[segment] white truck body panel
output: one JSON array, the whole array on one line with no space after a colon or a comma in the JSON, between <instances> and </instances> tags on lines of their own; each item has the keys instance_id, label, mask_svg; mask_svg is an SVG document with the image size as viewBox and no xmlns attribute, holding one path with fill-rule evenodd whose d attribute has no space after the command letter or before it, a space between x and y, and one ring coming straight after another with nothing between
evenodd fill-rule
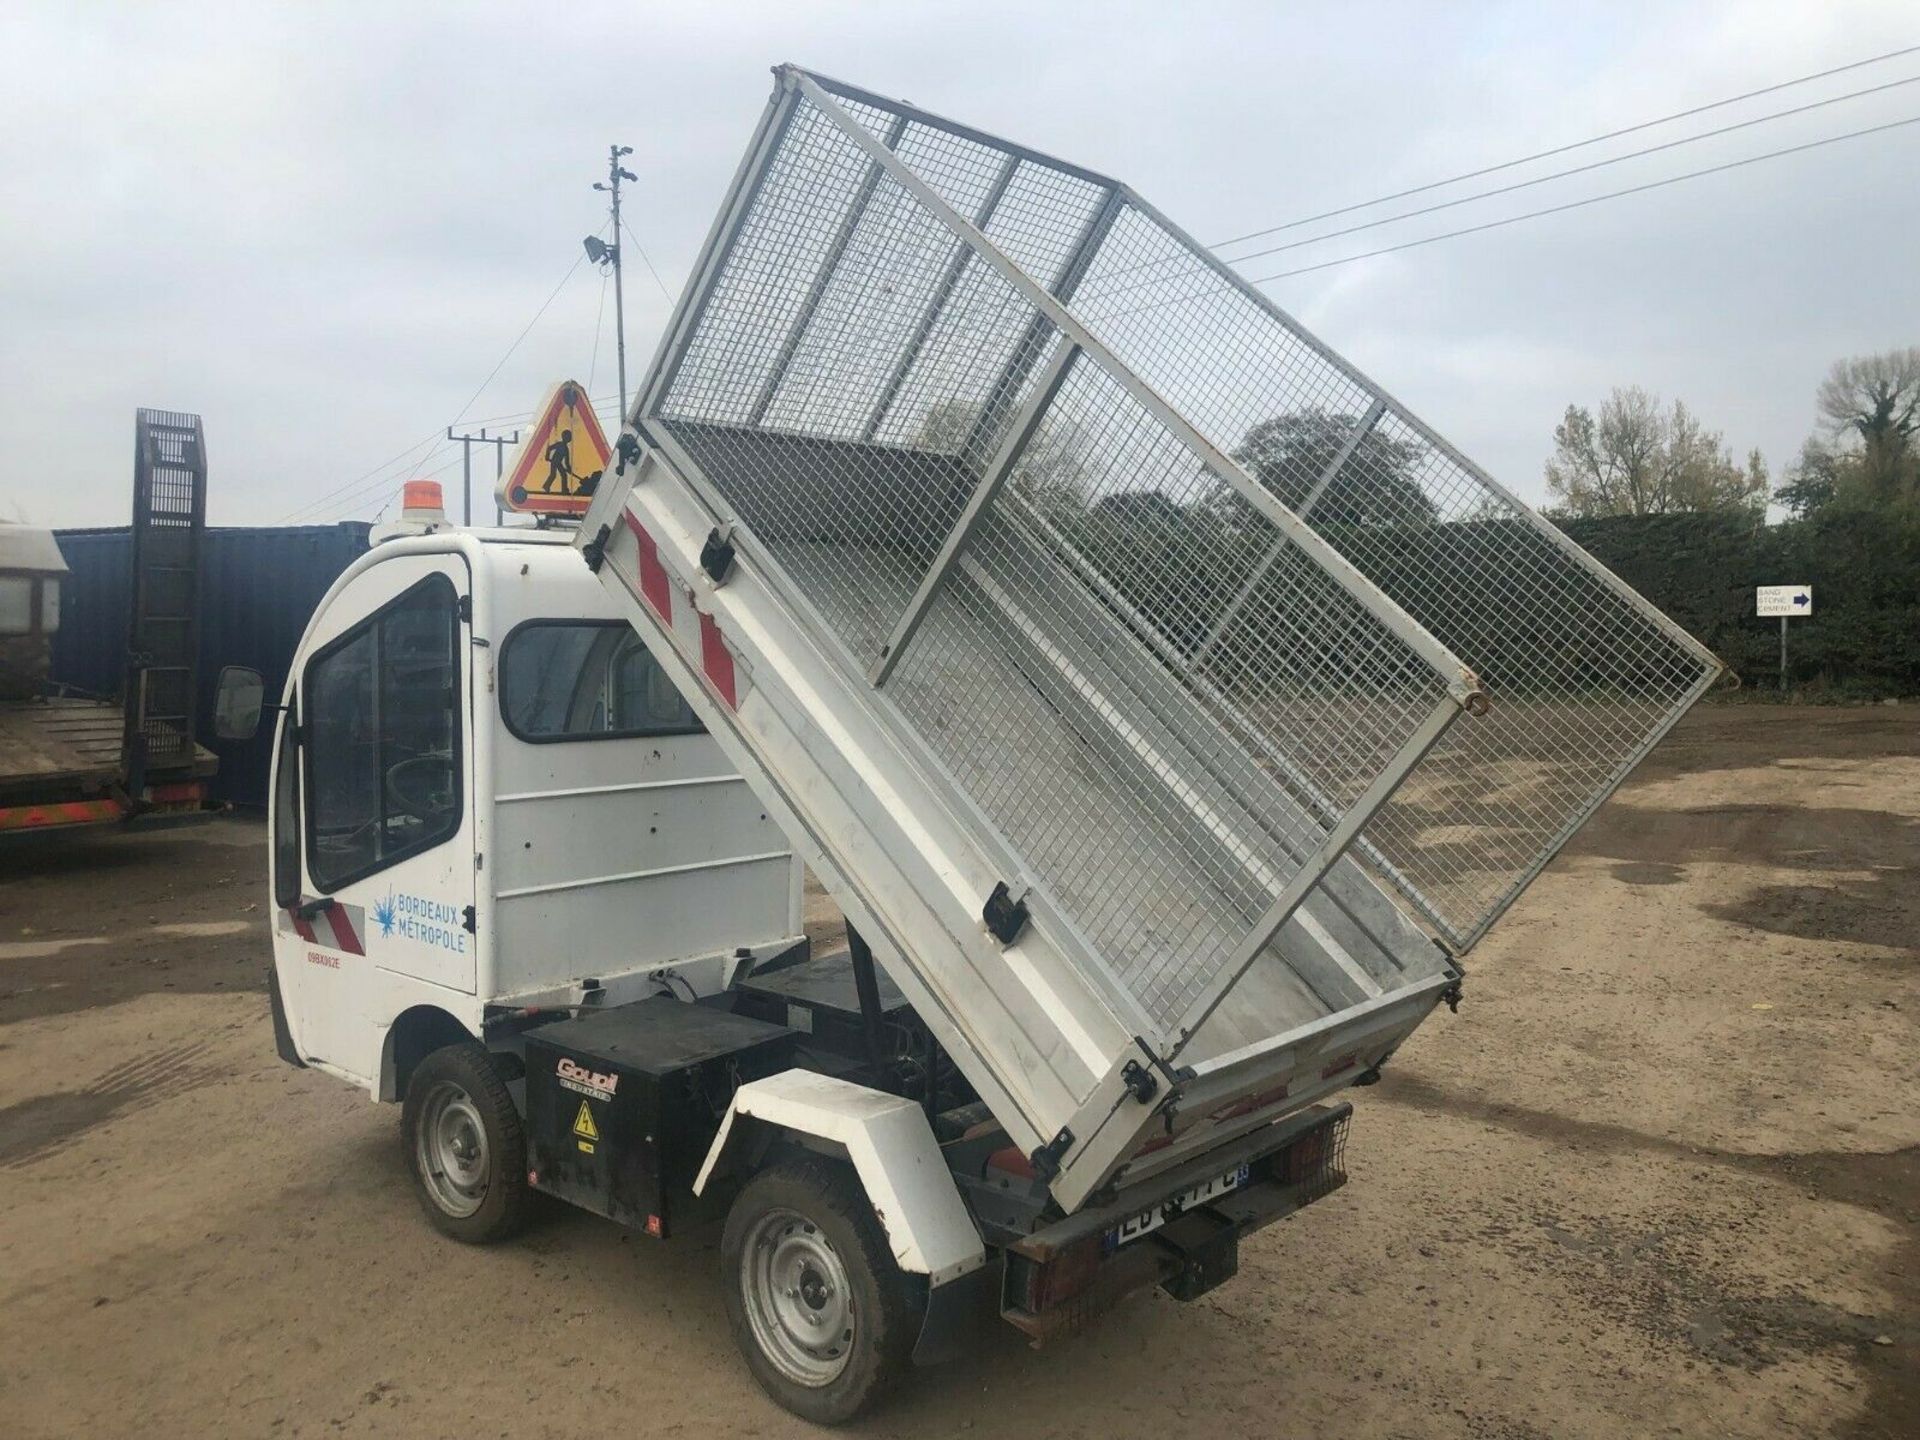
<instances>
[{"instance_id":1,"label":"white truck body panel","mask_svg":"<svg viewBox=\"0 0 1920 1440\"><path fill-rule=\"evenodd\" d=\"M960 1196L920 1104L831 1076L796 1069L738 1086L692 1188L701 1195L714 1175L725 1170L740 1142L743 1119L756 1120L787 1134L812 1137L844 1152L858 1176L901 1269L928 1276L930 1285L940 1286L986 1263L981 1237Z\"/></svg>"},{"instance_id":2,"label":"white truck body panel","mask_svg":"<svg viewBox=\"0 0 1920 1440\"><path fill-rule=\"evenodd\" d=\"M306 821L312 799L311 746L301 746L301 897L331 897L336 908L306 918L278 907L272 940L290 1029L302 1057L381 1093L391 1083L388 1032L396 1018L418 1005L441 1010L478 1035L488 1006L577 1003L588 980L617 1000L668 988L705 994L723 987L741 964L734 952L775 953L801 938L799 861L709 734L685 733L536 741L515 734L502 713L500 669L508 644L544 642L540 621L628 632L564 538L528 531L442 533L383 542L347 569L322 601L296 653L284 701L310 723L317 704L340 704L307 692L312 664L430 576L438 576L472 607L450 652L456 664L460 815L458 827L424 850L340 883L322 885ZM276 746L275 791L289 750ZM671 969L679 982L650 978Z\"/></svg>"}]
</instances>

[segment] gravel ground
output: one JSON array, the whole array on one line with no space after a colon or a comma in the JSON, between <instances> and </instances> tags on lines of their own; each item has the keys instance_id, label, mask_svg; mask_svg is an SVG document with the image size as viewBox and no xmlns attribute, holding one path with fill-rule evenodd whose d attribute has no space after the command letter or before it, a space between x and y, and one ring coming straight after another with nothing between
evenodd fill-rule
<instances>
[{"instance_id":1,"label":"gravel ground","mask_svg":"<svg viewBox=\"0 0 1920 1440\"><path fill-rule=\"evenodd\" d=\"M1238 1279L1188 1307L1154 1294L1045 1354L990 1329L971 1359L926 1373L858 1433L923 1437L949 1434L1468 1437L1920 1435L1920 727L1914 711L1713 707L1694 714L1472 957L1466 1006L1427 1024L1374 1090L1358 1093L1347 1189L1247 1242ZM437 1238L407 1191L394 1110L274 1058L261 983L266 944L262 827L225 819L207 826L0 851L0 1432L9 1436L788 1435L808 1429L762 1400L733 1351L720 1305L714 1235L658 1244L582 1214L554 1213L512 1246L475 1252Z\"/></svg>"}]
</instances>

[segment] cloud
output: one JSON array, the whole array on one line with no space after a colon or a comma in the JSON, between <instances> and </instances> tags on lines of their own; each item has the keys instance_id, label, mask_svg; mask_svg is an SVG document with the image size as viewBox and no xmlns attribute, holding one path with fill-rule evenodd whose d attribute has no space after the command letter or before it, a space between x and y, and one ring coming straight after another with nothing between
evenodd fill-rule
<instances>
[{"instance_id":1,"label":"cloud","mask_svg":"<svg viewBox=\"0 0 1920 1440\"><path fill-rule=\"evenodd\" d=\"M690 265L769 89L768 66L788 58L1122 176L1203 239L1219 239L1906 44L1911 16L1904 4L1338 7L944 4L877 9L849 4L474 6L112 5L50 1L7 6L0 42L13 61L0 101L0 453L8 499L49 524L119 523L128 507L130 411L143 403L198 410L207 418L216 523L271 523L451 422L605 218L592 188L613 139L635 146L631 222L672 288ZM1276 283L1271 293L1491 470L1532 496L1559 410L1631 381L1685 397L1740 450L1756 442L1782 463L1810 424L1811 387L1836 355L1913 342L1920 283L1905 255L1920 212L1911 179L1918 129ZM1272 264L1308 263L1920 110L1919 87L1612 171L1287 253ZM468 415L524 413L562 373L612 389L611 332L598 275L583 264ZM642 370L668 304L637 265L627 283L631 369ZM397 469L327 508L370 515L403 478ZM1867 83L1839 77L1780 104Z\"/></svg>"}]
</instances>

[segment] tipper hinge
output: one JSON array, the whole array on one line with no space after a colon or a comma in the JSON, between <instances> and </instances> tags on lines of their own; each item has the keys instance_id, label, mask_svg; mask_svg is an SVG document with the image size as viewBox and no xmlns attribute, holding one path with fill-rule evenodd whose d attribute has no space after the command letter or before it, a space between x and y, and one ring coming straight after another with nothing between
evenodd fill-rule
<instances>
[{"instance_id":1,"label":"tipper hinge","mask_svg":"<svg viewBox=\"0 0 1920 1440\"><path fill-rule=\"evenodd\" d=\"M1143 1104L1149 1103L1159 1091L1159 1082L1152 1072L1138 1060L1128 1060L1122 1068L1121 1078L1132 1098L1137 1102Z\"/></svg>"},{"instance_id":2,"label":"tipper hinge","mask_svg":"<svg viewBox=\"0 0 1920 1440\"><path fill-rule=\"evenodd\" d=\"M1007 883L1003 881L997 883L988 898L983 909L983 918L988 929L1003 945L1012 945L1030 918L1030 911L1024 899L1015 900Z\"/></svg>"},{"instance_id":3,"label":"tipper hinge","mask_svg":"<svg viewBox=\"0 0 1920 1440\"><path fill-rule=\"evenodd\" d=\"M623 430L616 439L616 450L618 458L615 469L617 475L623 475L627 466L638 461L641 451L640 443L636 435L630 430Z\"/></svg>"},{"instance_id":4,"label":"tipper hinge","mask_svg":"<svg viewBox=\"0 0 1920 1440\"><path fill-rule=\"evenodd\" d=\"M1071 1129L1063 1127L1050 1141L1036 1148L1028 1158L1037 1178L1048 1184L1060 1172L1062 1159L1075 1141Z\"/></svg>"},{"instance_id":5,"label":"tipper hinge","mask_svg":"<svg viewBox=\"0 0 1920 1440\"><path fill-rule=\"evenodd\" d=\"M735 558L735 548L730 538L717 527L710 531L701 551L700 562L702 568L717 586L724 582Z\"/></svg>"},{"instance_id":6,"label":"tipper hinge","mask_svg":"<svg viewBox=\"0 0 1920 1440\"><path fill-rule=\"evenodd\" d=\"M580 548L582 556L591 571L597 573L604 563L606 546L611 536L611 525L603 524L595 535Z\"/></svg>"}]
</instances>

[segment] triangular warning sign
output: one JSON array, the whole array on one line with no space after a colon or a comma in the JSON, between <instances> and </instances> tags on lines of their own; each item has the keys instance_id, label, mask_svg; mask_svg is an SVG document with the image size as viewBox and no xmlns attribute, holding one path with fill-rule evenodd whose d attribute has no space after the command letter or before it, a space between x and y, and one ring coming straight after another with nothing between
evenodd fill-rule
<instances>
[{"instance_id":1,"label":"triangular warning sign","mask_svg":"<svg viewBox=\"0 0 1920 1440\"><path fill-rule=\"evenodd\" d=\"M584 387L567 380L556 385L535 415L535 421L504 474L497 493L501 508L514 512L574 515L584 513L612 455Z\"/></svg>"},{"instance_id":2,"label":"triangular warning sign","mask_svg":"<svg viewBox=\"0 0 1920 1440\"><path fill-rule=\"evenodd\" d=\"M573 1133L579 1138L595 1142L600 1138L598 1129L590 1110L588 1102L583 1100L580 1105L578 1114L573 1126Z\"/></svg>"}]
</instances>

